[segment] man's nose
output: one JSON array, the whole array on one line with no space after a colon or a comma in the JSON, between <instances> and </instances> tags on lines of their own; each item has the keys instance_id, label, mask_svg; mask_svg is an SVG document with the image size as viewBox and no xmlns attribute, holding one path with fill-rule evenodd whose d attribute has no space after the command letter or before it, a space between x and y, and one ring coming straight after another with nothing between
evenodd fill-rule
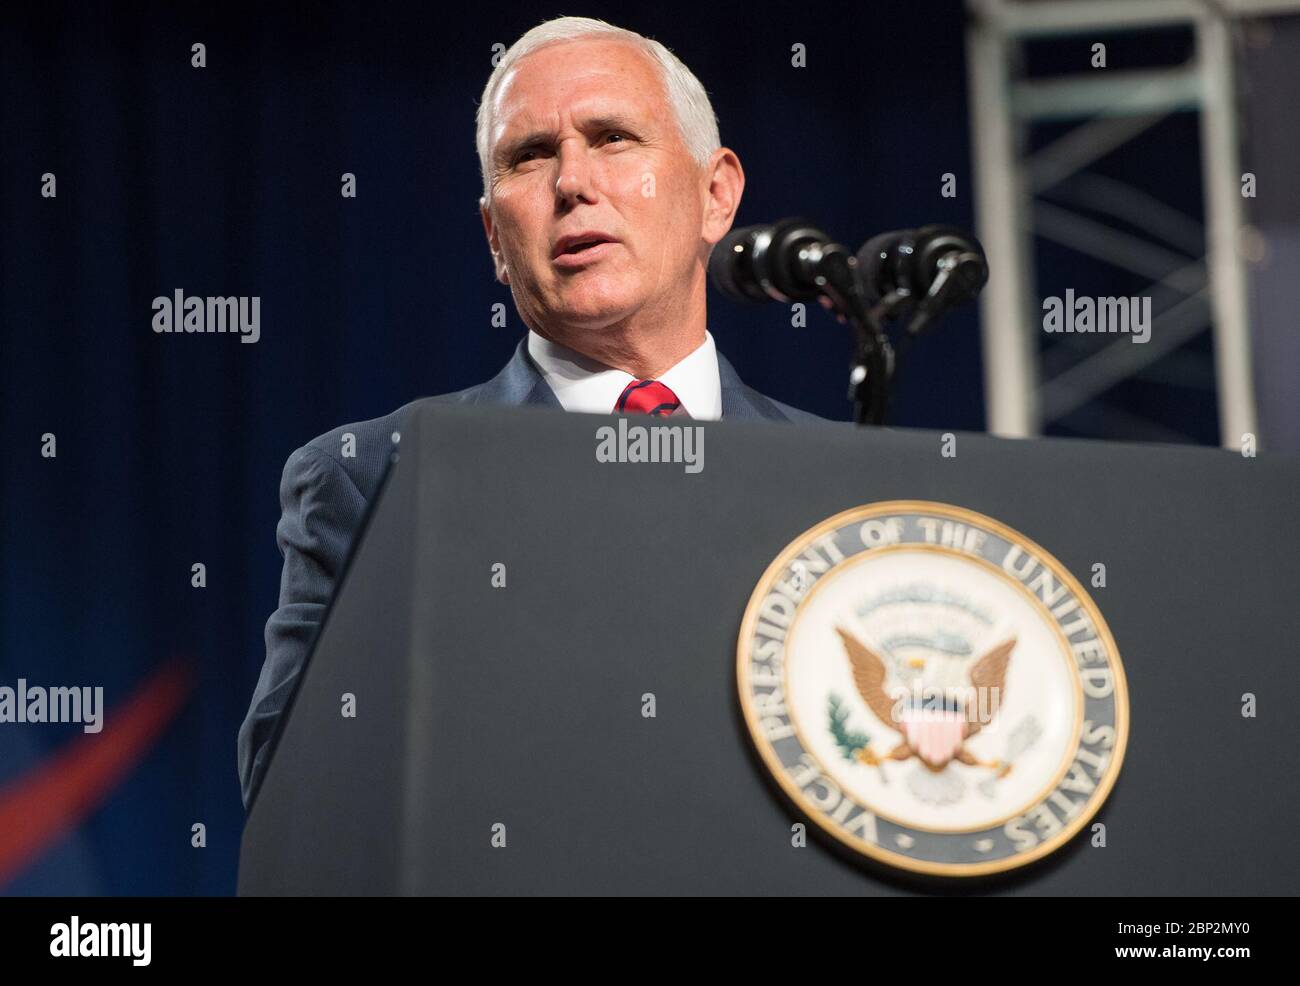
<instances>
[{"instance_id":1,"label":"man's nose","mask_svg":"<svg viewBox=\"0 0 1300 986\"><path fill-rule=\"evenodd\" d=\"M585 142L579 139L572 139L562 142L558 152L558 160L559 170L556 183L556 196L569 205L585 202L590 205L597 198L594 183L594 175Z\"/></svg>"}]
</instances>

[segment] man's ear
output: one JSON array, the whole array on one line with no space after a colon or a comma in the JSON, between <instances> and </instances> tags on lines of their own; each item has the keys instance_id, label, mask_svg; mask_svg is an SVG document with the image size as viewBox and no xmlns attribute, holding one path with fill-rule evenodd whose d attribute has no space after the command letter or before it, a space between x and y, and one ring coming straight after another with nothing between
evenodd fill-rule
<instances>
[{"instance_id":1,"label":"man's ear","mask_svg":"<svg viewBox=\"0 0 1300 986\"><path fill-rule=\"evenodd\" d=\"M743 193L745 182L744 172L737 155L728 148L724 147L714 151L705 167L704 209L701 237L711 245L716 244L732 227Z\"/></svg>"},{"instance_id":2,"label":"man's ear","mask_svg":"<svg viewBox=\"0 0 1300 986\"><path fill-rule=\"evenodd\" d=\"M485 197L480 197L480 211L489 247L493 260L496 276L499 282L505 285L509 285L509 276L503 255L501 254L499 240L496 234L490 210Z\"/></svg>"}]
</instances>

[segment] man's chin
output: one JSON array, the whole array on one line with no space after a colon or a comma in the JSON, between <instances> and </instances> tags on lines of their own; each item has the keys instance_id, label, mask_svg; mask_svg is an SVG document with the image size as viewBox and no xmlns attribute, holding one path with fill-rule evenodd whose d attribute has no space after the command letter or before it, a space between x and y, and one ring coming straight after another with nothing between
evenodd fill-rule
<instances>
[{"instance_id":1,"label":"man's chin","mask_svg":"<svg viewBox=\"0 0 1300 986\"><path fill-rule=\"evenodd\" d=\"M617 304L606 301L593 301L560 307L553 312L553 317L556 322L571 327L586 330L598 330L622 321L635 311L635 306L625 302Z\"/></svg>"}]
</instances>

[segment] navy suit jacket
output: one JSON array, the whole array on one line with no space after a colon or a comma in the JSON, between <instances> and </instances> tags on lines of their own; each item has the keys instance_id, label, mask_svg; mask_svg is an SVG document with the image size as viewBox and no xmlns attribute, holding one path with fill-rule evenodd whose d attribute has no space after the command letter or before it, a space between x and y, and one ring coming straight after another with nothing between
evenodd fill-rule
<instances>
[{"instance_id":1,"label":"navy suit jacket","mask_svg":"<svg viewBox=\"0 0 1300 986\"><path fill-rule=\"evenodd\" d=\"M429 402L445 403L562 406L527 352L525 337L505 367L491 380L458 392L417 400L383 417L343 426L320 436L293 452L285 463L280 488L282 515L277 527L277 543L284 558L278 607L265 627L266 657L248 711L238 735L238 765L244 804L247 809L266 769L276 724L290 699L369 503L379 487L392 447L392 437L415 410ZM745 385L725 357L718 353L723 418L824 423L822 418L771 399ZM353 434L355 456L342 456L344 433Z\"/></svg>"}]
</instances>

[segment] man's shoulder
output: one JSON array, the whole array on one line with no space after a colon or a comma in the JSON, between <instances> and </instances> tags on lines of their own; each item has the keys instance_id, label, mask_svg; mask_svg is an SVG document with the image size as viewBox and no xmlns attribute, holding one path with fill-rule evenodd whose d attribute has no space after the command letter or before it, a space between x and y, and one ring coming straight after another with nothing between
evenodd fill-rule
<instances>
[{"instance_id":1,"label":"man's shoulder","mask_svg":"<svg viewBox=\"0 0 1300 986\"><path fill-rule=\"evenodd\" d=\"M743 385L749 402L755 407L763 418L774 420L784 420L800 424L842 424L843 422L832 420L787 404L765 394L747 385Z\"/></svg>"},{"instance_id":2,"label":"man's shoulder","mask_svg":"<svg viewBox=\"0 0 1300 986\"><path fill-rule=\"evenodd\" d=\"M788 420L796 423L819 424L835 424L840 423L778 401L769 397L769 401L784 413Z\"/></svg>"},{"instance_id":3,"label":"man's shoulder","mask_svg":"<svg viewBox=\"0 0 1300 986\"><path fill-rule=\"evenodd\" d=\"M840 423L787 404L756 389L744 381L724 354L718 350L717 355L719 379L722 388L723 408L723 419L753 419L790 422L801 424L833 424Z\"/></svg>"},{"instance_id":4,"label":"man's shoulder","mask_svg":"<svg viewBox=\"0 0 1300 986\"><path fill-rule=\"evenodd\" d=\"M403 428L420 409L431 404L473 403L478 391L484 385L480 384L459 391L416 399L385 415L341 425L317 436L295 450L286 466L286 472L305 460L327 460L344 473L368 501L376 491L393 452L398 445Z\"/></svg>"}]
</instances>

